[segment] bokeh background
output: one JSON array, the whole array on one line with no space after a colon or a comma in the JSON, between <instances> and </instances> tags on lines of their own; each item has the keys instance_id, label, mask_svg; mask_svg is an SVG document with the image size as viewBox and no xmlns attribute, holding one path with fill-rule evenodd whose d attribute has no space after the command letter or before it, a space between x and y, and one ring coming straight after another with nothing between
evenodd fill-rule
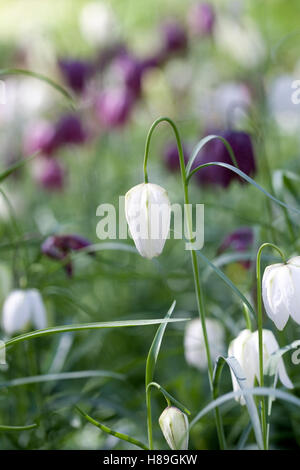
<instances>
[{"instance_id":1,"label":"bokeh background","mask_svg":"<svg viewBox=\"0 0 300 470\"><path fill-rule=\"evenodd\" d=\"M300 79L299 36L300 3L295 0L250 1L222 0L206 3L177 0L77 1L0 0L0 69L26 69L47 76L65 88L73 96L73 104L57 90L36 78L10 74L3 76L6 102L0 105L1 170L5 169L40 149L40 154L3 182L0 198L0 300L2 304L11 290L20 286L38 288L46 305L48 326L74 323L163 317L175 298L177 302L174 316L197 317L189 254L179 240L169 240L162 255L151 263L136 254L113 250L99 250L93 255L74 256L71 267L64 256L79 247L58 237L71 234L85 238L83 243L96 244L97 206L102 203L118 204L118 197L143 180L142 168L145 139L151 123L159 116L169 116L178 124L187 157L195 144L207 133L225 133L228 138L235 138L234 132L246 133L246 144L236 144L256 181L279 198L295 205L299 203L299 107L291 101L293 81ZM146 442L146 414L144 390L145 361L156 327L141 327L52 336L19 345L7 353L7 366L0 369L0 421L7 424L40 422L38 430L20 433L0 433L0 449L129 449L131 445L106 435L82 419L73 407L77 403L99 421ZM191 202L205 204L205 242L203 253L217 264L248 298L255 302L255 271L252 257L261 242L274 240L291 255L298 251L299 220L291 214L284 214L254 187L215 171L192 179ZM207 373L186 363L184 352L184 323L167 327L156 371L156 381L186 405L194 415L210 401ZM205 264L200 266L208 317L217 319L224 328L224 350L244 326L241 302ZM167 125L161 125L153 135L149 165L149 180L167 188L171 201L181 203L183 198L174 137ZM287 403L276 402L272 419L272 445L277 448L298 448L300 414ZM249 420L246 410L233 401L223 407L224 423L229 445L236 447ZM122 376L47 381L43 383L16 386L14 379L43 374L90 370L110 371ZM217 438L212 414L206 416L191 432L190 449L217 449ZM166 405L161 396L153 392L154 436L158 448L168 448L156 421ZM276 333L280 346L299 338L299 326L290 323L283 333ZM297 391L299 370L286 355L285 363ZM60 253L50 257L42 245L52 235ZM216 148L210 146L198 157L206 161L215 160ZM230 374L224 374L223 392L231 390ZM272 327L266 318L265 326Z\"/></svg>"}]
</instances>

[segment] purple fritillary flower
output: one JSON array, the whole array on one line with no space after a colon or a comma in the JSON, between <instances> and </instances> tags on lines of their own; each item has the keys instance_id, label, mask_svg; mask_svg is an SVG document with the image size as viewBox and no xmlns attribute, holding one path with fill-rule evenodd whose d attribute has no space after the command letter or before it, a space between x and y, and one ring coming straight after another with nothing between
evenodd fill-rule
<instances>
[{"instance_id":1,"label":"purple fritillary flower","mask_svg":"<svg viewBox=\"0 0 300 470\"><path fill-rule=\"evenodd\" d=\"M212 34L215 22L215 13L213 7L210 3L205 2L203 3L197 3L191 7L188 16L188 21L190 28L195 35L204 36L209 36Z\"/></svg>"},{"instance_id":2,"label":"purple fritillary flower","mask_svg":"<svg viewBox=\"0 0 300 470\"><path fill-rule=\"evenodd\" d=\"M96 114L100 122L106 129L110 129L122 126L126 123L130 116L133 106L134 102L134 98L132 94L127 90L123 88L117 88L104 91L98 98L95 105Z\"/></svg>"},{"instance_id":3,"label":"purple fritillary flower","mask_svg":"<svg viewBox=\"0 0 300 470\"><path fill-rule=\"evenodd\" d=\"M171 142L166 145L166 146L164 150L163 155L164 162L169 171L174 172L178 171L180 168L180 164L179 155L176 143L172 142ZM187 151L184 145L183 146L183 153L185 162L186 164L188 160L188 156Z\"/></svg>"},{"instance_id":4,"label":"purple fritillary flower","mask_svg":"<svg viewBox=\"0 0 300 470\"><path fill-rule=\"evenodd\" d=\"M64 186L65 176L64 170L58 160L54 158L43 158L45 157L37 159L34 165L34 177L38 184L48 190L62 190Z\"/></svg>"},{"instance_id":5,"label":"purple fritillary flower","mask_svg":"<svg viewBox=\"0 0 300 470\"><path fill-rule=\"evenodd\" d=\"M162 62L162 54L160 53L156 54L154 54L147 57L141 60L141 65L142 71L143 73L148 71L149 70L156 68L160 66Z\"/></svg>"},{"instance_id":6,"label":"purple fritillary flower","mask_svg":"<svg viewBox=\"0 0 300 470\"><path fill-rule=\"evenodd\" d=\"M122 54L126 54L127 50L126 46L122 43L119 43L114 45L110 46L107 47L102 50L99 56L96 61L95 67L100 73L104 72L106 68L110 65L112 61Z\"/></svg>"},{"instance_id":7,"label":"purple fritillary flower","mask_svg":"<svg viewBox=\"0 0 300 470\"><path fill-rule=\"evenodd\" d=\"M54 137L55 131L54 127L51 123L41 120L28 127L25 131L23 139L23 145L24 151L26 155L31 155L38 151L45 155L49 155L53 152L54 148Z\"/></svg>"},{"instance_id":8,"label":"purple fritillary flower","mask_svg":"<svg viewBox=\"0 0 300 470\"><path fill-rule=\"evenodd\" d=\"M239 252L244 252L248 250L252 245L254 240L254 236L253 231L250 227L242 227L232 232L227 236L226 236L221 245L218 251L218 254L224 253L223 252L228 249ZM250 260L248 261L242 261L241 264L247 269L249 269L251 264Z\"/></svg>"},{"instance_id":9,"label":"purple fritillary flower","mask_svg":"<svg viewBox=\"0 0 300 470\"><path fill-rule=\"evenodd\" d=\"M214 132L214 134L219 135L227 140L231 146L236 159L238 168L249 176L253 176L256 171L256 166L252 142L250 137L246 132L229 130L224 132ZM212 165L208 167L204 168L197 172L197 178L200 183L210 185L217 185L227 188L233 180L237 180L241 183L246 182L232 171L222 167ZM215 139L207 143L196 159L194 167L202 164L216 161L226 163L234 166L229 153L222 141Z\"/></svg>"},{"instance_id":10,"label":"purple fritillary flower","mask_svg":"<svg viewBox=\"0 0 300 470\"><path fill-rule=\"evenodd\" d=\"M81 60L64 59L60 59L58 62L59 67L66 82L75 92L79 94L83 92L85 88L86 84L88 80L91 76L93 69L92 65L89 62Z\"/></svg>"},{"instance_id":11,"label":"purple fritillary flower","mask_svg":"<svg viewBox=\"0 0 300 470\"><path fill-rule=\"evenodd\" d=\"M186 33L184 29L178 22L173 20L169 20L162 25L163 43L164 43L163 48L165 55L178 52L185 51L187 47L187 37Z\"/></svg>"},{"instance_id":12,"label":"purple fritillary flower","mask_svg":"<svg viewBox=\"0 0 300 470\"><path fill-rule=\"evenodd\" d=\"M124 52L117 57L114 62L120 74L122 75L126 88L132 92L133 96L137 97L141 96L142 78L143 69L141 61L140 61L132 55L127 52Z\"/></svg>"},{"instance_id":13,"label":"purple fritillary flower","mask_svg":"<svg viewBox=\"0 0 300 470\"><path fill-rule=\"evenodd\" d=\"M68 114L63 116L62 116L56 124L55 127L52 145L56 149L59 147L64 145L75 144L79 145L86 141L87 136L80 119L77 115L73 114Z\"/></svg>"},{"instance_id":14,"label":"purple fritillary flower","mask_svg":"<svg viewBox=\"0 0 300 470\"><path fill-rule=\"evenodd\" d=\"M79 235L74 234L70 235L59 235L49 236L43 243L41 247L42 253L52 259L59 260L64 260L70 253L74 251L78 251L91 245L91 242L87 239ZM65 269L68 276L72 276L73 272L73 266L71 260L65 265Z\"/></svg>"}]
</instances>

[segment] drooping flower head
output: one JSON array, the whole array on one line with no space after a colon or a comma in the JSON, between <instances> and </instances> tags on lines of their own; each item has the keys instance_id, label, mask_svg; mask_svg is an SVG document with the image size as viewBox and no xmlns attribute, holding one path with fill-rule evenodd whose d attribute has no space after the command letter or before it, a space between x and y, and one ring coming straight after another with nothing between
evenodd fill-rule
<instances>
[{"instance_id":1,"label":"drooping flower head","mask_svg":"<svg viewBox=\"0 0 300 470\"><path fill-rule=\"evenodd\" d=\"M162 50L165 55L165 59L170 54L181 52L186 50L188 42L187 37L185 30L181 25L181 24L174 20L171 19L163 23L162 28L163 43Z\"/></svg>"},{"instance_id":2,"label":"drooping flower head","mask_svg":"<svg viewBox=\"0 0 300 470\"><path fill-rule=\"evenodd\" d=\"M189 437L188 432L188 419L185 413L173 406L168 406L159 417L159 424L163 434L169 446L173 450L187 450Z\"/></svg>"},{"instance_id":3,"label":"drooping flower head","mask_svg":"<svg viewBox=\"0 0 300 470\"><path fill-rule=\"evenodd\" d=\"M50 155L54 151L55 145L54 138L55 132L55 128L53 124L47 121L41 120L29 124L29 125L25 130L23 140L23 146L25 155L31 155L39 150L43 155Z\"/></svg>"},{"instance_id":4,"label":"drooping flower head","mask_svg":"<svg viewBox=\"0 0 300 470\"><path fill-rule=\"evenodd\" d=\"M230 343L228 351L228 356L234 356L241 366L247 382L246 384L248 388L253 388L255 383L255 378L260 384L259 353L259 346L258 331L252 332L247 329L241 331L237 337ZM279 349L279 346L275 337L272 331L265 329L263 331L263 363L266 364L271 355ZM278 374L282 384L288 388L294 388L287 374L282 357L278 362ZM241 390L233 372L231 372L233 387L234 391ZM238 397L235 399L244 405L245 401L244 397Z\"/></svg>"},{"instance_id":5,"label":"drooping flower head","mask_svg":"<svg viewBox=\"0 0 300 470\"><path fill-rule=\"evenodd\" d=\"M142 84L142 76L144 67L140 60L135 57L127 51L123 51L114 61L113 65L117 74L122 77L124 86L132 93L134 97L138 98L141 94Z\"/></svg>"},{"instance_id":6,"label":"drooping flower head","mask_svg":"<svg viewBox=\"0 0 300 470\"><path fill-rule=\"evenodd\" d=\"M41 157L35 160L33 164L33 173L34 177L38 184L48 190L62 190L64 186L65 176L65 172L61 164L57 159L52 157L48 158Z\"/></svg>"},{"instance_id":7,"label":"drooping flower head","mask_svg":"<svg viewBox=\"0 0 300 470\"><path fill-rule=\"evenodd\" d=\"M184 339L184 350L186 362L200 370L205 370L207 367L207 361L203 331L200 319L195 319L187 323ZM224 353L225 347L225 333L222 324L217 320L208 318L206 321L206 325L208 340L211 352L211 356L213 361L221 354Z\"/></svg>"},{"instance_id":8,"label":"drooping flower head","mask_svg":"<svg viewBox=\"0 0 300 470\"><path fill-rule=\"evenodd\" d=\"M75 59L69 59L65 58L59 60L58 64L64 78L68 86L69 86L77 93L82 93L86 86L88 80L91 76L93 69L92 65L87 61Z\"/></svg>"},{"instance_id":9,"label":"drooping flower head","mask_svg":"<svg viewBox=\"0 0 300 470\"><path fill-rule=\"evenodd\" d=\"M10 336L18 332L24 331L31 326L37 329L42 329L47 327L47 319L45 307L41 295L37 289L16 289L9 294L4 303L2 311L2 327L6 334Z\"/></svg>"},{"instance_id":10,"label":"drooping flower head","mask_svg":"<svg viewBox=\"0 0 300 470\"><path fill-rule=\"evenodd\" d=\"M132 111L134 102L134 98L131 92L125 89L127 88L119 87L121 88L110 89L106 90L100 94L96 102L95 109L96 107L96 114L99 120L103 127L107 129L111 129L122 126L126 123L130 116Z\"/></svg>"},{"instance_id":11,"label":"drooping flower head","mask_svg":"<svg viewBox=\"0 0 300 470\"><path fill-rule=\"evenodd\" d=\"M75 114L66 114L61 117L58 121L55 126L55 130L53 139L55 148L66 145L77 145L81 144L86 141L87 136L85 131L81 120L79 116Z\"/></svg>"},{"instance_id":12,"label":"drooping flower head","mask_svg":"<svg viewBox=\"0 0 300 470\"><path fill-rule=\"evenodd\" d=\"M281 330L285 327L290 315L296 323L300 324L300 288L300 255L292 258L286 263L279 263L268 266L264 272L262 282L262 290L263 300L266 312L269 317L275 324L278 329Z\"/></svg>"},{"instance_id":13,"label":"drooping flower head","mask_svg":"<svg viewBox=\"0 0 300 470\"><path fill-rule=\"evenodd\" d=\"M143 183L133 187L125 194L125 213L130 232L137 249L142 256L150 259L160 255L163 250L170 226L171 208L170 202L166 190L158 185L150 183Z\"/></svg>"},{"instance_id":14,"label":"drooping flower head","mask_svg":"<svg viewBox=\"0 0 300 470\"><path fill-rule=\"evenodd\" d=\"M81 250L91 245L90 241L79 235L74 234L70 235L56 235L48 237L43 243L41 249L42 253L50 258L57 260L63 260L72 252ZM73 272L72 262L68 261L65 266L66 273L71 276Z\"/></svg>"}]
</instances>

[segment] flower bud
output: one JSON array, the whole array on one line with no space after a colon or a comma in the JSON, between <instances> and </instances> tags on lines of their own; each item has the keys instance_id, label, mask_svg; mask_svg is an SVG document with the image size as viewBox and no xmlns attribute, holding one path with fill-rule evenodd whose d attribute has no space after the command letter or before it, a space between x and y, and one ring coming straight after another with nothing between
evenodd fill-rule
<instances>
[{"instance_id":1,"label":"flower bud","mask_svg":"<svg viewBox=\"0 0 300 470\"><path fill-rule=\"evenodd\" d=\"M151 259L161 254L167 237L169 232L171 211L170 202L166 190L158 185L149 183L142 183L129 190L125 196L125 213L127 222L136 247L141 256Z\"/></svg>"},{"instance_id":2,"label":"flower bud","mask_svg":"<svg viewBox=\"0 0 300 470\"><path fill-rule=\"evenodd\" d=\"M186 415L182 411L177 408L173 406L168 406L159 417L159 424L163 434L168 444L172 450L188 450L188 441L189 437L188 430L188 419Z\"/></svg>"},{"instance_id":3,"label":"flower bud","mask_svg":"<svg viewBox=\"0 0 300 470\"><path fill-rule=\"evenodd\" d=\"M267 314L279 330L282 330L285 326L290 316L300 325L300 312L299 308L300 302L300 293L299 289L300 277L300 256L297 256L290 259L286 264L280 263L274 264L267 267L264 272L262 282L262 292L265 309Z\"/></svg>"},{"instance_id":4,"label":"flower bud","mask_svg":"<svg viewBox=\"0 0 300 470\"><path fill-rule=\"evenodd\" d=\"M17 332L24 331L30 325L37 329L44 329L47 325L46 312L42 298L38 290L34 289L30 289L24 290L18 289L11 292L6 299L3 306L2 315L2 327L7 335L11 335Z\"/></svg>"}]
</instances>

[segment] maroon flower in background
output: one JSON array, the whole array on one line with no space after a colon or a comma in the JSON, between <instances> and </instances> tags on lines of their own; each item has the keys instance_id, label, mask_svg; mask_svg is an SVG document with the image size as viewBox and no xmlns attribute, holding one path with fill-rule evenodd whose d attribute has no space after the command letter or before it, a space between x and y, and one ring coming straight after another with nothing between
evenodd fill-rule
<instances>
[{"instance_id":1,"label":"maroon flower in background","mask_svg":"<svg viewBox=\"0 0 300 470\"><path fill-rule=\"evenodd\" d=\"M54 127L51 123L41 120L30 125L25 131L23 139L23 146L25 155L31 155L37 151L41 151L45 155L49 155L53 152L54 148L54 139L55 131Z\"/></svg>"},{"instance_id":2,"label":"maroon flower in background","mask_svg":"<svg viewBox=\"0 0 300 470\"><path fill-rule=\"evenodd\" d=\"M251 138L246 132L229 130L224 132L214 132L214 134L219 135L227 140L231 146L235 156L238 168L249 176L254 175L256 171L256 167L254 153ZM196 174L198 180L201 184L210 185L217 185L227 188L233 180L237 180L242 183L246 182L234 172L221 166L212 165L201 169ZM205 163L214 162L221 162L235 166L223 142L218 139L214 139L205 145L205 146L196 159L194 167Z\"/></svg>"},{"instance_id":3,"label":"maroon flower in background","mask_svg":"<svg viewBox=\"0 0 300 470\"><path fill-rule=\"evenodd\" d=\"M64 185L65 176L65 172L60 163L57 159L53 158L48 158L42 157L37 159L34 163L33 171L34 177L38 184L48 190L62 190Z\"/></svg>"},{"instance_id":4,"label":"maroon flower in background","mask_svg":"<svg viewBox=\"0 0 300 470\"><path fill-rule=\"evenodd\" d=\"M86 133L83 128L81 120L78 115L72 114L68 114L62 116L56 124L53 139L53 144L55 148L65 145L72 144L81 144L85 141L87 137Z\"/></svg>"},{"instance_id":5,"label":"maroon flower in background","mask_svg":"<svg viewBox=\"0 0 300 470\"><path fill-rule=\"evenodd\" d=\"M64 59L60 59L58 63L60 69L67 84L77 93L82 93L84 90L87 82L91 75L93 71L93 67L89 62L81 60Z\"/></svg>"},{"instance_id":6,"label":"maroon flower in background","mask_svg":"<svg viewBox=\"0 0 300 470\"><path fill-rule=\"evenodd\" d=\"M131 91L134 97L139 97L141 93L142 79L143 68L141 62L131 54L124 52L115 59L115 64L116 68L123 78L126 88Z\"/></svg>"},{"instance_id":7,"label":"maroon flower in background","mask_svg":"<svg viewBox=\"0 0 300 470\"><path fill-rule=\"evenodd\" d=\"M191 7L188 16L188 21L190 28L195 35L204 36L208 36L212 34L215 22L215 13L213 7L210 3L205 2L203 3L197 3Z\"/></svg>"},{"instance_id":8,"label":"maroon flower in background","mask_svg":"<svg viewBox=\"0 0 300 470\"><path fill-rule=\"evenodd\" d=\"M218 251L218 254L222 254L225 250L230 249L234 251L240 252L244 252L248 250L252 245L254 240L254 236L253 231L250 227L241 227L228 235L223 241ZM241 264L248 270L250 266L250 261L242 261Z\"/></svg>"},{"instance_id":9,"label":"maroon flower in background","mask_svg":"<svg viewBox=\"0 0 300 470\"><path fill-rule=\"evenodd\" d=\"M132 94L127 90L123 88L119 88L117 89L112 89L104 91L98 98L95 105L96 114L100 122L105 128L109 129L119 127L125 124L130 116L133 107L134 101Z\"/></svg>"},{"instance_id":10,"label":"maroon flower in background","mask_svg":"<svg viewBox=\"0 0 300 470\"><path fill-rule=\"evenodd\" d=\"M164 162L169 171L174 172L180 169L180 166L179 155L176 143L171 142L166 145L166 146L164 150L163 155ZM187 162L188 158L187 150L186 149L184 145L183 146L183 152L185 163Z\"/></svg>"},{"instance_id":11,"label":"maroon flower in background","mask_svg":"<svg viewBox=\"0 0 300 470\"><path fill-rule=\"evenodd\" d=\"M163 45L163 52L167 55L171 53L175 53L185 51L187 47L188 42L186 33L184 29L178 22L173 20L169 20L162 25Z\"/></svg>"},{"instance_id":12,"label":"maroon flower in background","mask_svg":"<svg viewBox=\"0 0 300 470\"><path fill-rule=\"evenodd\" d=\"M35 123L26 130L24 137L24 149L26 154L31 154L38 150L40 150L42 154L49 156L51 155L59 148L66 145L78 145L83 143L87 140L87 135L84 129L80 117L74 114L65 114L54 124L43 121Z\"/></svg>"},{"instance_id":13,"label":"maroon flower in background","mask_svg":"<svg viewBox=\"0 0 300 470\"><path fill-rule=\"evenodd\" d=\"M41 249L42 253L50 258L57 260L64 260L70 253L74 251L78 251L87 247L91 245L90 241L83 237L75 234L71 235L59 235L49 236L43 243ZM65 269L68 276L72 276L73 272L73 267L71 261L70 261L65 265Z\"/></svg>"}]
</instances>

